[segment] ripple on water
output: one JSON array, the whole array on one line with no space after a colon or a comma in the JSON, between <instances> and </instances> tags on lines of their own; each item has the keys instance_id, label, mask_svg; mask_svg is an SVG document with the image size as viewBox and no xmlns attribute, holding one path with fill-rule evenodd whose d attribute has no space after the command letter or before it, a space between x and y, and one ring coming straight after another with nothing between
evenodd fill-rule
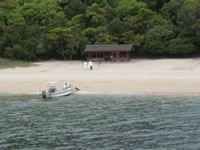
<instances>
[{"instance_id":1,"label":"ripple on water","mask_svg":"<svg viewBox=\"0 0 200 150\"><path fill-rule=\"evenodd\" d=\"M0 149L122 149L196 149L200 148L200 137L199 139L200 129L199 125L200 123L200 97L196 96L138 95L137 96L131 95L126 96L120 95L76 95L74 96L44 100L32 97L0 97Z\"/></svg>"}]
</instances>

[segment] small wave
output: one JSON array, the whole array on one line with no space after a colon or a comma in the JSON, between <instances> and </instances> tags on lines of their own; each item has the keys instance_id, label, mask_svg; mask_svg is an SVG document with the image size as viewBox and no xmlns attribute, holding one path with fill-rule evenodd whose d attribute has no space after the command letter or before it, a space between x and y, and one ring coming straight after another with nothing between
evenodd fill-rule
<instances>
[{"instance_id":1,"label":"small wave","mask_svg":"<svg viewBox=\"0 0 200 150\"><path fill-rule=\"evenodd\" d=\"M73 94L80 95L131 95L129 96L134 95L132 96L137 95L159 95L157 96L162 95L171 95L173 96L177 95L190 96L200 96L200 93L175 93L159 92L121 92L117 91L113 92L109 92L95 91L97 92L91 91L78 91L75 93Z\"/></svg>"},{"instance_id":2,"label":"small wave","mask_svg":"<svg viewBox=\"0 0 200 150\"><path fill-rule=\"evenodd\" d=\"M0 96L15 96L28 95L39 95L42 93L40 92L9 92L5 93L0 93Z\"/></svg>"}]
</instances>

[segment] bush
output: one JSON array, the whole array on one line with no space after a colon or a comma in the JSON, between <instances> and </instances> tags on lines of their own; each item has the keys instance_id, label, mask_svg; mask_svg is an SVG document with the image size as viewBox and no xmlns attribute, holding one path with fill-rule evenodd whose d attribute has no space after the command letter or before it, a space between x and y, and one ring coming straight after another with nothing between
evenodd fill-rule
<instances>
[{"instance_id":1,"label":"bush","mask_svg":"<svg viewBox=\"0 0 200 150\"><path fill-rule=\"evenodd\" d=\"M7 47L4 55L6 58L18 60L30 60L30 57L28 51L25 49L20 45L17 44L15 45L11 48L12 47Z\"/></svg>"}]
</instances>

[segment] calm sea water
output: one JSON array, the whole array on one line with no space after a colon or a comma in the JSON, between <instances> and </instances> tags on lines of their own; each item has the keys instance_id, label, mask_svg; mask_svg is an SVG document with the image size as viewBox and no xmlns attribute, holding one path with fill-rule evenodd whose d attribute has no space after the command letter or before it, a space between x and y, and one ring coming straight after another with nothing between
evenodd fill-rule
<instances>
[{"instance_id":1,"label":"calm sea water","mask_svg":"<svg viewBox=\"0 0 200 150\"><path fill-rule=\"evenodd\" d=\"M35 97L0 97L0 149L16 150L31 149L29 150L40 149L56 149L60 150L71 149L151 149L200 149L200 96L149 96L141 96L97 95L74 95L74 96L52 99L43 100Z\"/></svg>"}]
</instances>

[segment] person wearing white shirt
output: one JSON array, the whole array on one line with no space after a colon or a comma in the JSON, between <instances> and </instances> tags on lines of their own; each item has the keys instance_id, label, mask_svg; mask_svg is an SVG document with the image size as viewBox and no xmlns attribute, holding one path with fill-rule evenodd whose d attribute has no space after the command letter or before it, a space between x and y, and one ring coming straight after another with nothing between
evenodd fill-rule
<instances>
[{"instance_id":1,"label":"person wearing white shirt","mask_svg":"<svg viewBox=\"0 0 200 150\"><path fill-rule=\"evenodd\" d=\"M91 70L93 69L93 62L91 61L89 61L88 65L88 69Z\"/></svg>"},{"instance_id":2,"label":"person wearing white shirt","mask_svg":"<svg viewBox=\"0 0 200 150\"><path fill-rule=\"evenodd\" d=\"M64 83L64 89L67 88L67 83Z\"/></svg>"},{"instance_id":3,"label":"person wearing white shirt","mask_svg":"<svg viewBox=\"0 0 200 150\"><path fill-rule=\"evenodd\" d=\"M88 63L86 62L84 62L84 69L87 69Z\"/></svg>"}]
</instances>

